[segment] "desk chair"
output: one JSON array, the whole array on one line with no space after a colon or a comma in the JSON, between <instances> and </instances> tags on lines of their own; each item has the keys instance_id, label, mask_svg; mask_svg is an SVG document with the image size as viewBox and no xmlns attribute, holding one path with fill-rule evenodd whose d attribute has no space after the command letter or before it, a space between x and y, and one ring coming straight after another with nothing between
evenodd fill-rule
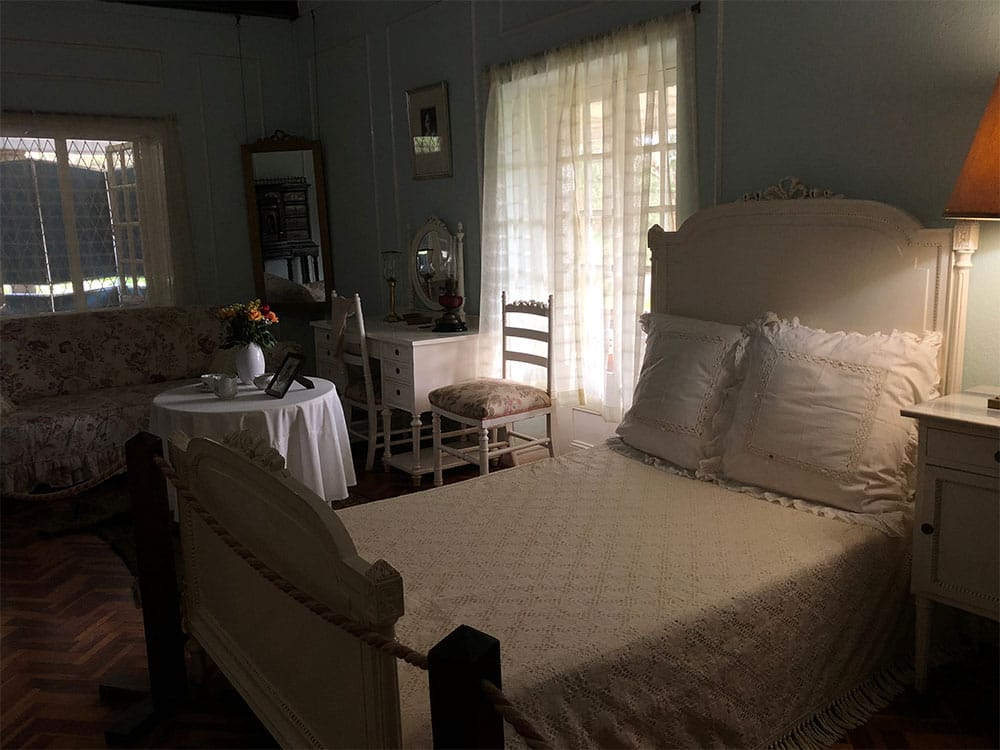
<instances>
[{"instance_id":1,"label":"desk chair","mask_svg":"<svg viewBox=\"0 0 1000 750\"><path fill-rule=\"evenodd\" d=\"M507 301L506 292L502 292L502 347L503 379L481 378L435 389L429 393L432 415L434 466L434 485L442 485L442 452L479 466L481 476L488 474L491 459L540 445L547 446L550 456L554 455L552 441L552 378L551 367L552 295L545 303L538 301ZM545 369L546 385L544 389L509 379L509 363L517 361ZM545 416L545 436L540 438L513 431L514 423L541 415ZM464 447L444 444L442 439L474 434L478 437L478 446ZM509 323L513 314L535 316L533 321L544 328L523 327ZM442 416L466 426L447 433L441 431ZM534 353L538 346L530 342L543 342L545 354ZM503 430L502 438L498 436L498 428Z\"/></svg>"},{"instance_id":2,"label":"desk chair","mask_svg":"<svg viewBox=\"0 0 1000 750\"><path fill-rule=\"evenodd\" d=\"M331 325L334 332L341 333L334 353L341 365L341 376L347 380L343 384L337 383L349 433L352 437L367 441L367 448L365 468L369 471L373 468L376 449L384 448L385 435L381 427L381 381L378 361L369 358L361 299L356 293L353 298L335 297L331 300ZM409 428L390 429L389 438L392 446L409 442ZM354 410L365 411L364 417L355 420Z\"/></svg>"}]
</instances>

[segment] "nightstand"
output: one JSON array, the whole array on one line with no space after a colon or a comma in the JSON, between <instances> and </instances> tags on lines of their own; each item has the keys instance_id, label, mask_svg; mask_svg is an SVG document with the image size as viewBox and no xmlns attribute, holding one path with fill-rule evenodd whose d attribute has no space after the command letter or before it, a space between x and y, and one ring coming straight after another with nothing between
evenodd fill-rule
<instances>
[{"instance_id":1,"label":"nightstand","mask_svg":"<svg viewBox=\"0 0 1000 750\"><path fill-rule=\"evenodd\" d=\"M941 603L996 620L1000 619L1000 553L1000 410L987 408L987 399L1000 393L1000 387L988 386L942 397L902 410L902 415L917 418L919 434L911 587L916 603L916 689L922 693L926 686L933 603Z\"/></svg>"}]
</instances>

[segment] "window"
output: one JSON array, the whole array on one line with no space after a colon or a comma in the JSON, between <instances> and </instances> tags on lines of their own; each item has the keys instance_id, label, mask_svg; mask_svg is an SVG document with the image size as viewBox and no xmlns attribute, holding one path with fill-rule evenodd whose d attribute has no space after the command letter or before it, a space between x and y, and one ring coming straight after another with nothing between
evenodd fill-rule
<instances>
[{"instance_id":1,"label":"window","mask_svg":"<svg viewBox=\"0 0 1000 750\"><path fill-rule=\"evenodd\" d=\"M650 268L645 233L654 222L670 230L695 207L697 188L694 151L693 66L693 23L688 13L517 63L493 68L487 114L484 191L482 332L492 339L501 289L516 298L541 298L554 294L554 378L557 397L601 411L609 421L617 421L629 405L642 350L638 316L648 308ZM483 368L495 372L494 346L484 346Z\"/></svg>"},{"instance_id":2,"label":"window","mask_svg":"<svg viewBox=\"0 0 1000 750\"><path fill-rule=\"evenodd\" d=\"M14 315L172 302L172 281L162 152L166 126L154 121L101 118L5 115L0 133L0 211L3 217L0 239L1 315Z\"/></svg>"}]
</instances>

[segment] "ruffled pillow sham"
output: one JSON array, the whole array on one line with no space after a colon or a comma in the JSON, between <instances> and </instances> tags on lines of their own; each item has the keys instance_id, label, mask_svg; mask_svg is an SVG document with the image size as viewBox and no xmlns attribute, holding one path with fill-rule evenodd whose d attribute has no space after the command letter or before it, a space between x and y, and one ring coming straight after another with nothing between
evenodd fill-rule
<instances>
[{"instance_id":1,"label":"ruffled pillow sham","mask_svg":"<svg viewBox=\"0 0 1000 750\"><path fill-rule=\"evenodd\" d=\"M900 416L900 408L937 396L938 373L937 362L942 335L935 332L920 335L895 331L889 334L827 333L768 315L748 327L749 337L735 377L739 383L728 394L714 424L715 436L700 467L699 476L750 485L857 514L907 514L912 493L913 457L917 434L912 419Z\"/></svg>"},{"instance_id":2,"label":"ruffled pillow sham","mask_svg":"<svg viewBox=\"0 0 1000 750\"><path fill-rule=\"evenodd\" d=\"M633 398L633 404L616 430L625 443L637 449L692 471L698 469L712 435L712 424L724 393L733 382L736 361L743 339L741 327L660 313L648 313L641 316L640 323L647 336L645 355Z\"/></svg>"}]
</instances>

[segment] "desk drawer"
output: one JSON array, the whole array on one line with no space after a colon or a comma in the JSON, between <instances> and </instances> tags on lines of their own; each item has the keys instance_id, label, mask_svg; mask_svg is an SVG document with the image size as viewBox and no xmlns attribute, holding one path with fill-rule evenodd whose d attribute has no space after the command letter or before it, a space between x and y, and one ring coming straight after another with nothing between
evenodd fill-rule
<instances>
[{"instance_id":1,"label":"desk drawer","mask_svg":"<svg viewBox=\"0 0 1000 750\"><path fill-rule=\"evenodd\" d=\"M964 469L993 476L1000 476L1000 441L996 436L976 435L928 427L926 431L925 456L928 463L941 466Z\"/></svg>"},{"instance_id":2,"label":"desk drawer","mask_svg":"<svg viewBox=\"0 0 1000 750\"><path fill-rule=\"evenodd\" d=\"M395 408L399 408L413 413L414 401L413 387L412 383L394 379L383 373L382 386L382 398L385 405Z\"/></svg>"},{"instance_id":3,"label":"desk drawer","mask_svg":"<svg viewBox=\"0 0 1000 750\"><path fill-rule=\"evenodd\" d=\"M394 364L399 363L411 368L412 373L412 349L407 346L392 342L383 342L381 348L380 357L384 362Z\"/></svg>"},{"instance_id":4,"label":"desk drawer","mask_svg":"<svg viewBox=\"0 0 1000 750\"><path fill-rule=\"evenodd\" d=\"M314 342L317 360L324 359L328 359L332 360L335 356L334 351L334 338L331 332L317 328L314 338Z\"/></svg>"},{"instance_id":5,"label":"desk drawer","mask_svg":"<svg viewBox=\"0 0 1000 750\"><path fill-rule=\"evenodd\" d=\"M412 365L406 362L398 361L390 359L384 359L382 362L382 368L384 376L391 379L405 384L412 390L413 378L413 372Z\"/></svg>"}]
</instances>

